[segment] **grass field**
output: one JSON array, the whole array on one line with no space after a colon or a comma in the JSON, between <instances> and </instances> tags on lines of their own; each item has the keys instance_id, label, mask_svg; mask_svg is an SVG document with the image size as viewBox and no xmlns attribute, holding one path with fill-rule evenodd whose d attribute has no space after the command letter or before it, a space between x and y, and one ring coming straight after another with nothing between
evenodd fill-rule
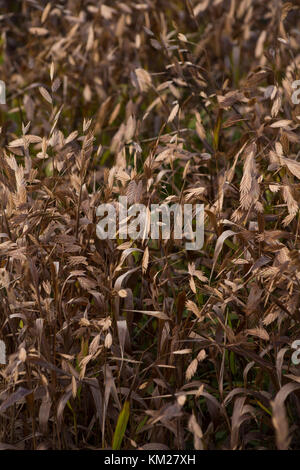
<instances>
[{"instance_id":1,"label":"grass field","mask_svg":"<svg viewBox=\"0 0 300 470\"><path fill-rule=\"evenodd\" d=\"M300 19L298 2L247 0L166 0L86 1L0 0L0 79L6 84L6 104L0 104L0 338L6 345L6 364L0 365L0 449L86 449L203 450L300 449L300 373L294 341L300 340L300 193L300 109L296 81L300 79ZM126 196L131 204L204 204L204 243L200 250L186 250L185 239L98 239L96 207L104 203L117 204L119 196Z\"/></svg>"}]
</instances>

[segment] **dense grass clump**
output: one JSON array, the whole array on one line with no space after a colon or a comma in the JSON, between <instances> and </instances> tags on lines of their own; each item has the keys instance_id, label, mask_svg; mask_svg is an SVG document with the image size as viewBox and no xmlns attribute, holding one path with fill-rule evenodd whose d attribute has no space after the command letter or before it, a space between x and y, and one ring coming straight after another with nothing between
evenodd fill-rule
<instances>
[{"instance_id":1,"label":"dense grass clump","mask_svg":"<svg viewBox=\"0 0 300 470\"><path fill-rule=\"evenodd\" d=\"M85 1L1 0L0 79L6 82L8 104L0 106L0 337L6 344L8 364L0 366L0 449L300 449L300 368L292 359L292 343L300 338L300 241L299 237L300 137L300 108L292 98L294 81L300 79L299 2L248 0L203 0ZM205 204L205 238L202 250L186 251L184 240L100 240L96 235L96 208L103 202L117 203L119 195L127 195L131 202Z\"/></svg>"}]
</instances>

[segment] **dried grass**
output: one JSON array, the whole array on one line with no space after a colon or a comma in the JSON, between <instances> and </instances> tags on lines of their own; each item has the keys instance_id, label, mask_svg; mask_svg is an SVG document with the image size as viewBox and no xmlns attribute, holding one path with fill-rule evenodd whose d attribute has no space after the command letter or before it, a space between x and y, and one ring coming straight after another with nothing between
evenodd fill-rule
<instances>
[{"instance_id":1,"label":"dried grass","mask_svg":"<svg viewBox=\"0 0 300 470\"><path fill-rule=\"evenodd\" d=\"M300 108L291 102L292 82L299 78L299 11L295 2L205 0L124 2L23 0L18 2L1 1L1 78L7 82L7 106L1 106L0 163L0 337L6 340L9 364L0 367L0 448L37 449L117 448L126 449L275 449L300 448L299 411L299 368L291 363L292 341L300 339L299 256L299 122ZM205 206L205 244L200 252L185 251L183 241L100 241L96 236L96 207L102 202L111 202L126 194L133 202L158 203L163 201L202 202Z\"/></svg>"}]
</instances>

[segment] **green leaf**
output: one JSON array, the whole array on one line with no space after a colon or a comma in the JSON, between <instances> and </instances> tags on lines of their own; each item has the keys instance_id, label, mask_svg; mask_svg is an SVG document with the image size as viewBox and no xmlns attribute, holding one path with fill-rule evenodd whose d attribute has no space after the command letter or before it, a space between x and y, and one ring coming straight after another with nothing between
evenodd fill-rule
<instances>
[{"instance_id":1,"label":"green leaf","mask_svg":"<svg viewBox=\"0 0 300 470\"><path fill-rule=\"evenodd\" d=\"M114 433L112 447L113 450L120 450L121 445L126 429L130 414L130 405L129 401L125 401L125 402L121 411L119 415L116 428Z\"/></svg>"},{"instance_id":2,"label":"green leaf","mask_svg":"<svg viewBox=\"0 0 300 470\"><path fill-rule=\"evenodd\" d=\"M229 354L230 362L230 367L231 371L234 376L236 375L236 370L235 355L233 351L230 351L230 356Z\"/></svg>"}]
</instances>

